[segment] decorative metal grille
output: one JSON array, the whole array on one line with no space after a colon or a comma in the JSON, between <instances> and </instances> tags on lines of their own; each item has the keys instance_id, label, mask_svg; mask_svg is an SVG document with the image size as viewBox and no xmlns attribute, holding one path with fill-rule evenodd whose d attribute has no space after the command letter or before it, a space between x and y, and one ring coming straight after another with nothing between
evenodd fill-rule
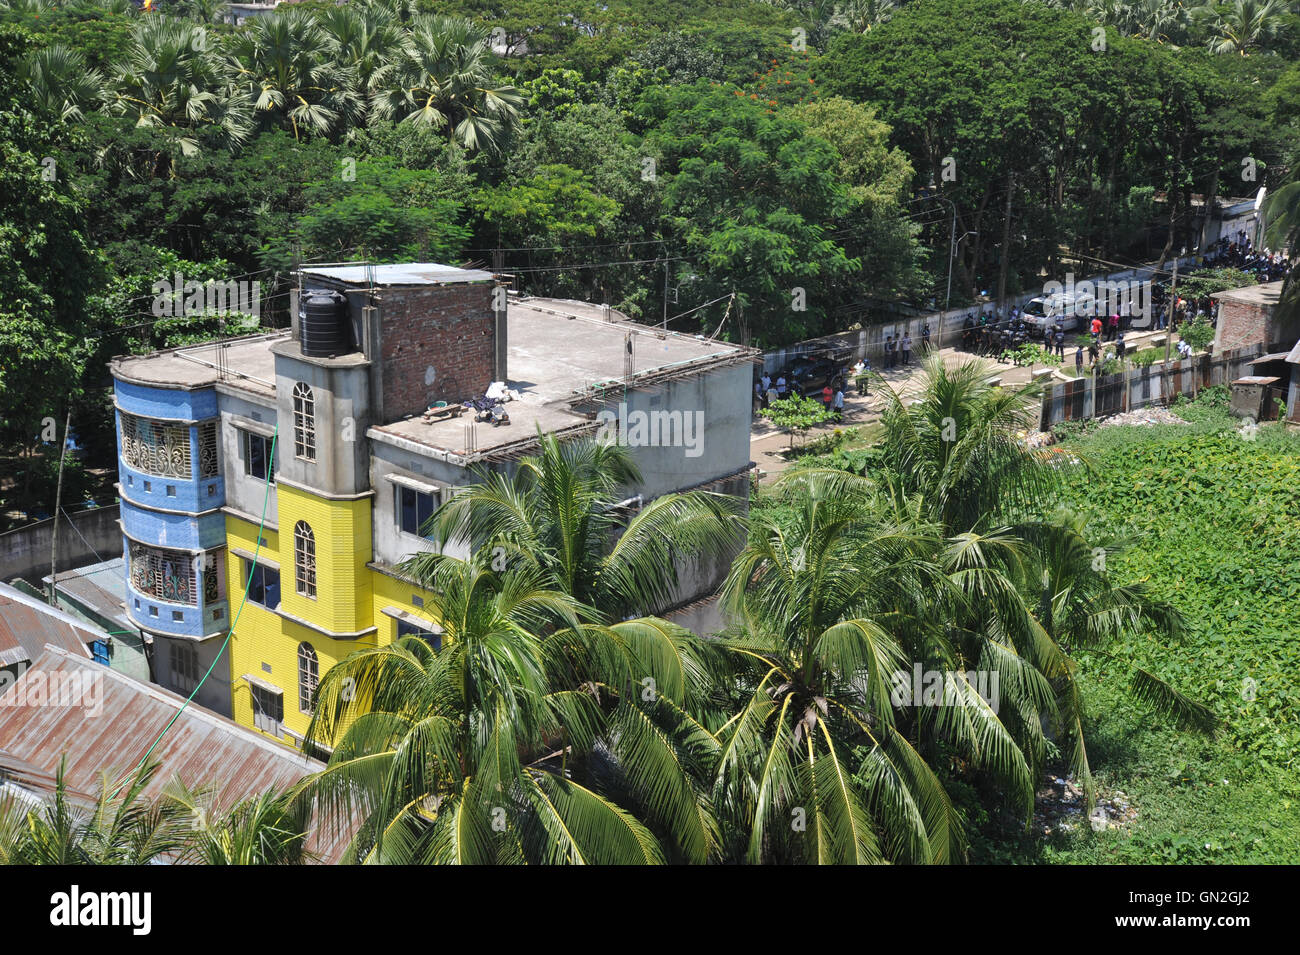
<instances>
[{"instance_id":1,"label":"decorative metal grille","mask_svg":"<svg viewBox=\"0 0 1300 955\"><path fill-rule=\"evenodd\" d=\"M305 383L299 381L293 387L295 456L311 461L315 461L314 397L311 387Z\"/></svg>"},{"instance_id":2,"label":"decorative metal grille","mask_svg":"<svg viewBox=\"0 0 1300 955\"><path fill-rule=\"evenodd\" d=\"M130 578L133 587L136 591L163 601L196 607L195 566L194 560L189 554L152 548L131 541L129 546ZM215 578L215 571L207 576Z\"/></svg>"},{"instance_id":3,"label":"decorative metal grille","mask_svg":"<svg viewBox=\"0 0 1300 955\"><path fill-rule=\"evenodd\" d=\"M218 564L215 556L210 554L204 556L203 571L203 586L205 603L215 603L221 599Z\"/></svg>"},{"instance_id":4,"label":"decorative metal grille","mask_svg":"<svg viewBox=\"0 0 1300 955\"><path fill-rule=\"evenodd\" d=\"M219 470L219 461L217 427L216 422L206 422L198 426L199 458L199 478L212 478L218 476Z\"/></svg>"},{"instance_id":5,"label":"decorative metal grille","mask_svg":"<svg viewBox=\"0 0 1300 955\"><path fill-rule=\"evenodd\" d=\"M313 531L304 521L298 521L294 527L296 586L297 593L313 598L316 596L316 564Z\"/></svg>"},{"instance_id":6,"label":"decorative metal grille","mask_svg":"<svg viewBox=\"0 0 1300 955\"><path fill-rule=\"evenodd\" d=\"M155 476L190 480L192 475L189 427L165 424L121 413L122 441L122 456L127 465L138 471Z\"/></svg>"}]
</instances>

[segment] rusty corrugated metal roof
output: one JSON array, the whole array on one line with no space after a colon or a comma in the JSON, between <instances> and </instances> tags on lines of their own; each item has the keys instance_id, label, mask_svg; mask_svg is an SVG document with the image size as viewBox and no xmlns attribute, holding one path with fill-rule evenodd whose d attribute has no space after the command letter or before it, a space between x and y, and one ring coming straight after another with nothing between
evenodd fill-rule
<instances>
[{"instance_id":1,"label":"rusty corrugated metal roof","mask_svg":"<svg viewBox=\"0 0 1300 955\"><path fill-rule=\"evenodd\" d=\"M106 638L106 634L62 610L44 603L7 584L0 583L0 666L32 661L39 657L47 643L89 659L91 655L85 644Z\"/></svg>"},{"instance_id":2,"label":"rusty corrugated metal roof","mask_svg":"<svg viewBox=\"0 0 1300 955\"><path fill-rule=\"evenodd\" d=\"M118 780L131 773L184 703L184 698L51 645L0 699L0 764L26 767L29 781L44 773L48 783L37 788L50 789L61 759L67 758L65 780L70 789L86 793L97 792L102 770ZM162 766L144 794L155 798L175 777L191 788L214 789L216 810L273 788L283 790L324 765L201 707L190 705L181 712L151 754ZM37 681L44 687L91 678L95 688L70 705L35 704L29 701ZM325 861L336 863L351 836L320 825L309 831L308 850Z\"/></svg>"}]
</instances>

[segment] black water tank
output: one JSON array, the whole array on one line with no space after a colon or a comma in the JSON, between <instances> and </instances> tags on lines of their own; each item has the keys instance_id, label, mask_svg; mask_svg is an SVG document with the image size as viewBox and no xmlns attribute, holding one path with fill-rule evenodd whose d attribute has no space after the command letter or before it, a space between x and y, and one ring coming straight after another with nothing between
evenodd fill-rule
<instances>
[{"instance_id":1,"label":"black water tank","mask_svg":"<svg viewBox=\"0 0 1300 955\"><path fill-rule=\"evenodd\" d=\"M299 308L299 328L301 347L304 355L316 357L326 357L345 354L351 351L347 298L339 292L325 289L308 289L301 292Z\"/></svg>"}]
</instances>

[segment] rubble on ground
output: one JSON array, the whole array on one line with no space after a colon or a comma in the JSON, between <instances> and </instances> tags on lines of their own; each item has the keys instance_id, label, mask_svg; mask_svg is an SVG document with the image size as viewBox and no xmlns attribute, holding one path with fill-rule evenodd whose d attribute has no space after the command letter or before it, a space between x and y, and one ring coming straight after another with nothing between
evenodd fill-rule
<instances>
[{"instance_id":1,"label":"rubble on ground","mask_svg":"<svg viewBox=\"0 0 1300 955\"><path fill-rule=\"evenodd\" d=\"M1143 426L1168 424L1181 425L1189 423L1167 409L1160 407L1150 407L1110 416L1100 420L1097 426L1102 427L1129 425Z\"/></svg>"},{"instance_id":2,"label":"rubble on ground","mask_svg":"<svg viewBox=\"0 0 1300 955\"><path fill-rule=\"evenodd\" d=\"M1067 833L1079 830L1086 825L1094 831L1128 827L1138 815L1137 807L1131 805L1126 794L1120 790L1109 791L1098 785L1096 802L1091 813L1087 813L1087 800L1082 788L1071 776L1062 777L1048 771L1035 797L1034 831L1045 837L1058 833Z\"/></svg>"}]
</instances>

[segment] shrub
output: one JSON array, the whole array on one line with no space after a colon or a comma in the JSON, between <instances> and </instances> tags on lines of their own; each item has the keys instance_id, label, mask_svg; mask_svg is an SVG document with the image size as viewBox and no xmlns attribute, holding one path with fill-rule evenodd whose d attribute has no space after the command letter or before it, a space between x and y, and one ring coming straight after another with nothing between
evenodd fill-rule
<instances>
[{"instance_id":1,"label":"shrub","mask_svg":"<svg viewBox=\"0 0 1300 955\"><path fill-rule=\"evenodd\" d=\"M1164 357L1164 350L1156 347L1152 347L1138 351L1134 353L1131 360L1135 366L1146 368L1158 361L1162 361Z\"/></svg>"}]
</instances>

